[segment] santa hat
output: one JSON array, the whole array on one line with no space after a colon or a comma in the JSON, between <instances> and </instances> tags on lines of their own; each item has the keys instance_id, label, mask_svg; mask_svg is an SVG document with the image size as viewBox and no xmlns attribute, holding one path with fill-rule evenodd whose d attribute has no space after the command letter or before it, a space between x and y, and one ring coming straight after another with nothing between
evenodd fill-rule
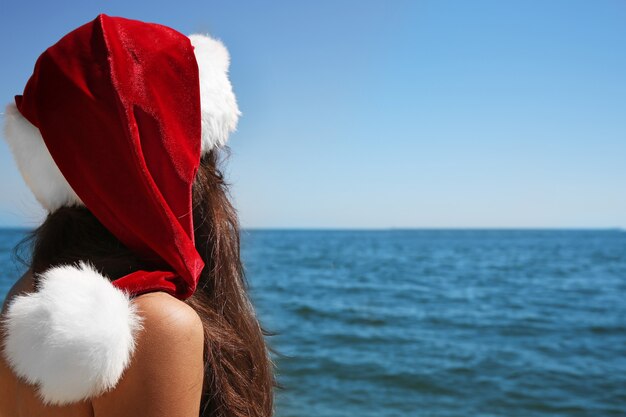
<instances>
[{"instance_id":1,"label":"santa hat","mask_svg":"<svg viewBox=\"0 0 626 417\"><path fill-rule=\"evenodd\" d=\"M22 95L6 108L4 133L24 179L40 203L51 212L63 206L85 205L101 223L123 243L154 268L133 272L112 282L88 264L64 265L52 268L37 276L37 292L16 296L10 303L4 321L4 355L15 374L35 385L44 403L63 405L94 397L114 387L130 362L141 319L130 300L134 295L163 290L183 300L194 293L204 264L195 247L192 208L192 187L202 154L224 145L240 114L228 77L229 54L221 42L202 35L185 36L165 26L103 15L69 33L40 56Z\"/></svg>"}]
</instances>

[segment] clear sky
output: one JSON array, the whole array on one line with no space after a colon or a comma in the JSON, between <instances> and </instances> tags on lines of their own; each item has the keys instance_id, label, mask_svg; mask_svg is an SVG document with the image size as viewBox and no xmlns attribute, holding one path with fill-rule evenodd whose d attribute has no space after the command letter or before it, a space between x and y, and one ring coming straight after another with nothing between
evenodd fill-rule
<instances>
[{"instance_id":1,"label":"clear sky","mask_svg":"<svg viewBox=\"0 0 626 417\"><path fill-rule=\"evenodd\" d=\"M3 1L0 14L0 100L7 103L22 90L38 55L68 31L94 18L99 12L165 24L185 33L208 32L224 41L232 54L231 77L243 114L237 133L231 137L232 154L226 169L244 227L369 228L407 227L626 227L626 4L623 0L409 1L318 0L314 1L93 1L34 1ZM0 146L0 225L35 225L42 214L19 175L3 140Z\"/></svg>"}]
</instances>

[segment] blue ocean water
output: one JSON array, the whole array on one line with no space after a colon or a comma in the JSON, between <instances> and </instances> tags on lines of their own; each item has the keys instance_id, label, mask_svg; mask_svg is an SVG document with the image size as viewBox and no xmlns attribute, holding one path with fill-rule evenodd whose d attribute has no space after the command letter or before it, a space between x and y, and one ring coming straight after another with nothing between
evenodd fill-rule
<instances>
[{"instance_id":1,"label":"blue ocean water","mask_svg":"<svg viewBox=\"0 0 626 417\"><path fill-rule=\"evenodd\" d=\"M254 301L265 328L278 333L269 340L277 352L278 379L284 388L277 392L277 417L375 416L626 416L626 233L622 231L558 231L401 230L395 231L246 231L243 236L243 255ZM0 293L1 297L23 267L11 260L10 250L23 232L5 231L0 233Z\"/></svg>"}]
</instances>

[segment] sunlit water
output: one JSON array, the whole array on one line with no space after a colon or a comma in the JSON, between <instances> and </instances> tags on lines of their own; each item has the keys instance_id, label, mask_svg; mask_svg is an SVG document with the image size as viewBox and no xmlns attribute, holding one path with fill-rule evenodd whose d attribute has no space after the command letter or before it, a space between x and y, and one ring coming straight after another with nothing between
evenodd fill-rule
<instances>
[{"instance_id":1,"label":"sunlit water","mask_svg":"<svg viewBox=\"0 0 626 417\"><path fill-rule=\"evenodd\" d=\"M243 235L243 255L254 300L264 327L279 334L269 339L277 353L278 378L284 389L278 391L276 409L278 417L378 416L626 416L626 232L616 231L251 231ZM24 232L6 231L0 233L0 289L2 297L24 267L13 261L9 252Z\"/></svg>"}]
</instances>

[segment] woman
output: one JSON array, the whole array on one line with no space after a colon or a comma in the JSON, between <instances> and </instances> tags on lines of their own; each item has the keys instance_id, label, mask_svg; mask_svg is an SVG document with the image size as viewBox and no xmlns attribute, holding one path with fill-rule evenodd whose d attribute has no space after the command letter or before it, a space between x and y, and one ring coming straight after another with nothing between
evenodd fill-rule
<instances>
[{"instance_id":1,"label":"woman","mask_svg":"<svg viewBox=\"0 0 626 417\"><path fill-rule=\"evenodd\" d=\"M272 414L273 369L259 324L247 295L240 258L238 221L218 166L219 153L240 115L228 78L229 55L221 43L202 35L185 36L165 26L101 15L70 33L42 54L24 91L5 113L5 135L27 184L49 213L44 223L32 234L32 264L28 272L17 282L6 299L2 315L0 374L0 416L145 416L268 416Z\"/></svg>"}]
</instances>

